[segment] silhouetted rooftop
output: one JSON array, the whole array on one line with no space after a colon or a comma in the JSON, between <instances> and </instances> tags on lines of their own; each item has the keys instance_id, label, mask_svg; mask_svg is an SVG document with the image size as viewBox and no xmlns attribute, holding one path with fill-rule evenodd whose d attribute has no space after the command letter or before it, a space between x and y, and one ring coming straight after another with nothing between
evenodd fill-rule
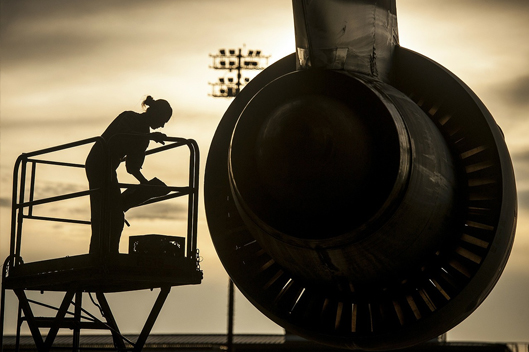
<instances>
[{"instance_id":1,"label":"silhouetted rooftop","mask_svg":"<svg viewBox=\"0 0 529 352\"><path fill-rule=\"evenodd\" d=\"M227 336L223 334L150 334L147 340L144 350L153 349L167 349L171 350L176 349L182 350L183 349L203 350L218 349L227 343ZM234 338L234 344L241 345L280 345L285 343L285 335L236 335ZM80 338L81 349L114 349L112 337L109 333L108 335L82 335ZM69 335L60 335L55 338L54 348L70 348L73 338ZM21 337L21 350L25 351L34 348L33 338L27 334ZM4 351L14 350L16 340L14 336L4 336ZM138 335L126 335L126 337L132 340L136 340Z\"/></svg>"},{"instance_id":2,"label":"silhouetted rooftop","mask_svg":"<svg viewBox=\"0 0 529 352\"><path fill-rule=\"evenodd\" d=\"M143 349L145 351L156 350L201 351L224 350L228 337L224 334L150 334ZM301 338L289 339L290 335L268 334L238 334L234 336L233 342L237 351L279 350L286 351L337 351L341 349L318 344ZM470 352L474 351L485 352L508 352L512 351L508 344L500 343L456 342L450 342L440 343L430 342L400 351L431 351ZM100 350L115 349L112 340L112 335L82 335L80 342L81 349ZM54 348L70 348L73 337L67 335L60 335L55 339ZM20 350L25 351L36 350L31 336L23 335L21 339ZM13 351L15 346L15 336L4 336L4 351ZM128 339L135 340L138 335L127 335ZM528 349L524 343L525 351Z\"/></svg>"}]
</instances>

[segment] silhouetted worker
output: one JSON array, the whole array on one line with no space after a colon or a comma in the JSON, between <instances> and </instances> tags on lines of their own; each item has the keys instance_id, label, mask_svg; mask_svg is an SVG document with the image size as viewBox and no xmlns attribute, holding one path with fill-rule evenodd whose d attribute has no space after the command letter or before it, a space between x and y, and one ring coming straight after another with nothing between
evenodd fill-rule
<instances>
[{"instance_id":1,"label":"silhouetted worker","mask_svg":"<svg viewBox=\"0 0 529 352\"><path fill-rule=\"evenodd\" d=\"M142 184L150 183L144 176L141 171L145 156L145 152L151 140L164 145L165 134L158 132L150 132L150 129L157 129L163 127L169 120L172 114L172 109L169 103L164 99L155 100L149 95L142 104L146 112L140 113L129 111L122 112L107 128L102 135L106 143L109 154L108 160L101 142L97 142L92 148L86 160L86 172L90 189L103 188L107 177L108 185L106 195L102 192L95 192L90 195L92 236L90 246L90 254L103 253L117 254L119 250L119 243L124 224L124 211L120 189L118 183L116 170L125 157L126 168L128 173L132 175ZM102 201L106 197L106 210ZM108 221L102 221L105 213Z\"/></svg>"}]
</instances>

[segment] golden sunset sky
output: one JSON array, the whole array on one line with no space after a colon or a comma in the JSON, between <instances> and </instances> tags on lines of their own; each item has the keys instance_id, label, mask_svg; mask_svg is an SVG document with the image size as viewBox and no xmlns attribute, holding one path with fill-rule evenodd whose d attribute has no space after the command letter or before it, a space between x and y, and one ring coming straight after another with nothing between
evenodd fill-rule
<instances>
[{"instance_id":1,"label":"golden sunset sky","mask_svg":"<svg viewBox=\"0 0 529 352\"><path fill-rule=\"evenodd\" d=\"M223 48L259 49L270 56L270 64L295 51L292 10L290 0L149 0L1 0L0 63L0 256L3 260L9 253L12 171L15 160L22 153L100 135L111 121L124 110L141 111L140 103L147 95L168 100L174 111L172 119L164 129L165 134L196 139L201 149L201 181L211 138L230 100L210 97L211 88L208 84L224 74L209 68L212 54ZM529 40L529 0L397 0L400 44L440 63L461 78L482 100L503 130L515 167L519 201L518 231L510 260L497 286L477 311L448 334L448 340L489 341L529 341ZM221 333L226 330L227 276L212 246L201 198L198 230L204 280L200 286L174 287L153 330L158 333ZM25 262L86 253L90 236L89 229L80 225L61 225L27 221L22 252ZM167 208L159 207L126 215L132 227L125 228L120 251L127 252L128 235L151 233L177 235L184 226L180 204L176 203ZM122 332L138 333L152 305L156 292L141 292L108 295ZM282 329L263 316L237 293L235 333L282 333ZM39 190L42 196L87 186L83 174L60 174L45 170ZM156 161L144 167L144 175L177 182L183 177L177 166L185 163L185 157L177 155L169 171L165 161ZM90 217L87 199L62 208L48 209L78 218ZM5 333L15 333L17 299L8 292ZM84 149L67 157L83 162L88 150ZM53 302L58 296L37 293L35 297Z\"/></svg>"}]
</instances>

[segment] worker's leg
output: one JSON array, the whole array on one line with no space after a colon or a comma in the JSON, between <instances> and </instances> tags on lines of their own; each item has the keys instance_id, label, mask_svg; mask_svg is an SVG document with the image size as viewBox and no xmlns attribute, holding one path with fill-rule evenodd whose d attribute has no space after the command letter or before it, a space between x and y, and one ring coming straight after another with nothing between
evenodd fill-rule
<instances>
[{"instance_id":1,"label":"worker's leg","mask_svg":"<svg viewBox=\"0 0 529 352\"><path fill-rule=\"evenodd\" d=\"M121 192L118 184L117 179L112 181L111 186L109 190L109 202L110 224L110 230L108 242L109 246L109 253L114 254L119 253L119 244L124 225L124 218L123 207L121 197Z\"/></svg>"},{"instance_id":2,"label":"worker's leg","mask_svg":"<svg viewBox=\"0 0 529 352\"><path fill-rule=\"evenodd\" d=\"M93 192L90 195L91 221L91 233L92 233L89 250L90 254L100 254L104 250L101 246L103 239L108 232L108 228L103 220L105 216L104 200L106 197L103 190L105 182L104 181L108 174L108 169L105 165L105 157L101 146L96 143L92 148L86 160L85 169L89 185L89 189Z\"/></svg>"},{"instance_id":3,"label":"worker's leg","mask_svg":"<svg viewBox=\"0 0 529 352\"><path fill-rule=\"evenodd\" d=\"M92 234L91 238L90 243L89 253L93 254L100 253L100 235L102 232L102 216L101 212L102 210L100 204L102 204L102 200L103 198L101 192L97 192L90 195L91 213L91 230Z\"/></svg>"}]
</instances>

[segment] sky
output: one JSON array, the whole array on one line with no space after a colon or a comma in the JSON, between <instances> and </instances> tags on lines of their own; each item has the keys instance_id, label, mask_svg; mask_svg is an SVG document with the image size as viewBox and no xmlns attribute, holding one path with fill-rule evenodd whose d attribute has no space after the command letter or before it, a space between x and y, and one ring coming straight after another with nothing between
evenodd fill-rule
<instances>
[{"instance_id":1,"label":"sky","mask_svg":"<svg viewBox=\"0 0 529 352\"><path fill-rule=\"evenodd\" d=\"M287 0L153 0L149 1L129 0L0 0L0 258L6 258L9 252L11 186L13 163L21 153L100 135L113 118L125 110L141 111L141 102L147 95L168 100L174 109L173 119L164 128L165 134L196 139L201 149L201 180L210 143L219 121L230 103L230 99L210 97L212 83L225 73L210 68L212 54L223 48L259 49L270 56L270 64L295 51L291 2ZM511 257L499 282L485 302L467 319L448 333L448 340L529 342L529 180L529 41L529 0L397 0L400 44L440 63L461 78L482 100L503 130L513 161L517 182L519 209L518 229ZM204 280L200 286L174 287L154 327L153 333L222 333L226 331L228 278L211 244L201 194L198 233ZM22 255L26 262L87 253L90 235L88 228L81 225L61 225L26 221ZM184 230L183 204L175 202L165 206L156 206L126 215L132 227L126 228L122 237L121 252L127 252L127 236L148 233L175 235ZM158 292L141 291L108 295L122 332L139 332ZM282 329L262 315L237 292L235 324L235 333L282 333ZM42 197L82 189L87 186L84 175L43 168L37 190ZM144 166L144 175L174 182L185 179L184 170L167 166L163 160L154 160ZM43 210L82 219L89 216L87 199ZM8 291L5 332L15 332L16 297ZM88 150L82 148L63 157L72 160L84 160ZM58 295L34 293L33 297L55 303ZM185 164L186 155L175 153L173 166ZM133 181L120 171L121 182Z\"/></svg>"}]
</instances>

